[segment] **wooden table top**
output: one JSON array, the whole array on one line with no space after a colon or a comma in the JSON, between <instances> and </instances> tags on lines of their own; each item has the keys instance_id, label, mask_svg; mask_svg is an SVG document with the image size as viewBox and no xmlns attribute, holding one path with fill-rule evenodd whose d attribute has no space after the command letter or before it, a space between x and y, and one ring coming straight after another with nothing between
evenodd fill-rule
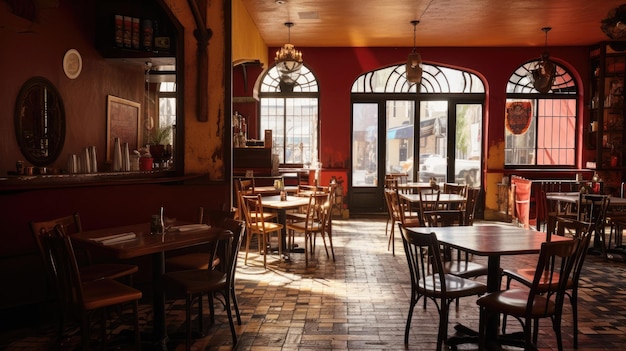
<instances>
[{"instance_id":1,"label":"wooden table top","mask_svg":"<svg viewBox=\"0 0 626 351\"><path fill-rule=\"evenodd\" d=\"M569 203L577 203L579 199L579 193L575 192L569 193L552 193L548 192L546 195L547 200L554 201ZM626 198L616 197L611 197L610 200L609 207L614 206L626 206ZM593 193L588 195L594 195Z\"/></svg>"},{"instance_id":2,"label":"wooden table top","mask_svg":"<svg viewBox=\"0 0 626 351\"><path fill-rule=\"evenodd\" d=\"M304 197L294 196L288 195L285 201L281 201L279 196L274 196L263 196L261 202L262 200L263 207L267 208L276 209L288 209L297 208L301 206L309 205L309 197Z\"/></svg>"},{"instance_id":3,"label":"wooden table top","mask_svg":"<svg viewBox=\"0 0 626 351\"><path fill-rule=\"evenodd\" d=\"M441 193L439 198L439 202L446 203L460 203L464 202L468 199L462 195L456 194L445 194ZM416 202L420 202L420 194L402 194L401 192L400 196L408 201L413 203ZM422 198L426 201L431 202L436 200L436 194L422 194Z\"/></svg>"},{"instance_id":4,"label":"wooden table top","mask_svg":"<svg viewBox=\"0 0 626 351\"><path fill-rule=\"evenodd\" d=\"M198 245L210 242L216 239L218 235L222 232L222 228L210 227L185 231L170 231L162 235L154 235L150 234L150 223L141 223L138 224L87 231L76 233L71 235L72 242L87 249L104 254L108 256L120 259L124 259L136 257ZM93 238L99 238L122 233L129 233L132 232L136 234L136 238L126 241L110 245L104 245L91 240Z\"/></svg>"},{"instance_id":5,"label":"wooden table top","mask_svg":"<svg viewBox=\"0 0 626 351\"><path fill-rule=\"evenodd\" d=\"M465 250L473 254L481 256L496 256L509 255L532 254L539 253L541 244L546 241L546 233L513 226L489 225L479 225L475 226L458 226L426 228L420 227L406 229L419 233L425 233L436 232L439 242L461 250ZM552 235L551 241L571 240L571 238Z\"/></svg>"}]
</instances>

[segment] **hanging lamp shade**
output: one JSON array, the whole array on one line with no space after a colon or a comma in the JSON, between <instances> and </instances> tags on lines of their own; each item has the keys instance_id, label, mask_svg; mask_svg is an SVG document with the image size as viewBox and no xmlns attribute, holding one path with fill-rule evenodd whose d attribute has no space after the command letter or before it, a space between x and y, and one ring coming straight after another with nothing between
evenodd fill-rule
<instances>
[{"instance_id":1,"label":"hanging lamp shade","mask_svg":"<svg viewBox=\"0 0 626 351\"><path fill-rule=\"evenodd\" d=\"M419 22L415 20L410 22L414 28L414 41L413 50L408 56L406 66L406 78L408 82L419 84L421 81L423 71L422 68L422 62L421 55L416 52L416 27Z\"/></svg>"},{"instance_id":2,"label":"hanging lamp shade","mask_svg":"<svg viewBox=\"0 0 626 351\"><path fill-rule=\"evenodd\" d=\"M601 21L601 29L610 39L617 40L621 40L626 39L626 3L620 6L609 11L607 17Z\"/></svg>"},{"instance_id":3,"label":"hanging lamp shade","mask_svg":"<svg viewBox=\"0 0 626 351\"><path fill-rule=\"evenodd\" d=\"M295 83L300 75L300 70L303 64L302 55L300 51L295 49L294 45L287 43L276 52L275 61L275 65L281 76L281 82L288 84L295 84ZM284 25L289 28L289 42L290 40L290 28L294 26L293 22L288 22Z\"/></svg>"},{"instance_id":4,"label":"hanging lamp shade","mask_svg":"<svg viewBox=\"0 0 626 351\"><path fill-rule=\"evenodd\" d=\"M535 89L541 93L548 93L552 88L556 74L556 66L553 62L549 60L549 54L547 50L547 34L551 29L551 27L545 27L541 29L543 30L546 36L545 45L546 46L545 50L542 54L539 62L535 64L534 68L531 70L533 86Z\"/></svg>"}]
</instances>

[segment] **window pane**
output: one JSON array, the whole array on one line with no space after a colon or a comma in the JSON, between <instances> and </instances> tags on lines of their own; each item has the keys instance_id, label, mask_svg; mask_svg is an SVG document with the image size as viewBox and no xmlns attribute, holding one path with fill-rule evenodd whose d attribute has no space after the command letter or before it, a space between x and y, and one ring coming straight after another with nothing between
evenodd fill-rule
<instances>
[{"instance_id":1,"label":"window pane","mask_svg":"<svg viewBox=\"0 0 626 351\"><path fill-rule=\"evenodd\" d=\"M377 187L378 161L378 105L374 103L355 103L353 106L353 118L352 151L353 149L352 183L354 187Z\"/></svg>"}]
</instances>

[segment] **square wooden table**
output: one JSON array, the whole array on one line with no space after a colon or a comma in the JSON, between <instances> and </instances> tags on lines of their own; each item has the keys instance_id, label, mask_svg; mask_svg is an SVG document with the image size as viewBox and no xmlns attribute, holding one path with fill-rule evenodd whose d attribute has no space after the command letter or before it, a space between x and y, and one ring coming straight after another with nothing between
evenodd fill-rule
<instances>
[{"instance_id":1,"label":"square wooden table","mask_svg":"<svg viewBox=\"0 0 626 351\"><path fill-rule=\"evenodd\" d=\"M127 259L150 255L152 259L152 273L154 326L153 337L154 347L160 350L167 350L167 340L165 308L165 292L163 278L165 271L165 252L197 245L208 243L216 239L223 229L212 227L208 227L184 231L170 231L165 234L150 235L150 223L137 224L82 232L71 235L72 242L76 245L97 253L116 259ZM90 239L106 237L111 235L134 232L137 236L133 239L110 245L104 245Z\"/></svg>"},{"instance_id":2,"label":"square wooden table","mask_svg":"<svg viewBox=\"0 0 626 351\"><path fill-rule=\"evenodd\" d=\"M442 227L419 227L407 228L407 230L418 233L426 233L435 232L440 243L479 256L487 256L488 262L487 286L489 292L500 291L501 279L500 261L502 256L533 254L539 254L542 243L546 241L546 233L534 231L510 225L497 225L458 226ZM492 343L498 339L498 329L499 317L495 316L487 321L486 330L487 341ZM549 240L554 241L573 240L570 238L552 235Z\"/></svg>"},{"instance_id":3,"label":"square wooden table","mask_svg":"<svg viewBox=\"0 0 626 351\"><path fill-rule=\"evenodd\" d=\"M287 246L286 212L288 210L296 209L302 206L307 206L309 203L309 197L301 197L288 195L285 200L281 200L279 195L272 196L263 196L261 201L264 209L270 209L276 211L278 215L278 222L284 226L281 233L282 238L281 238L283 250L289 253L291 248Z\"/></svg>"}]
</instances>

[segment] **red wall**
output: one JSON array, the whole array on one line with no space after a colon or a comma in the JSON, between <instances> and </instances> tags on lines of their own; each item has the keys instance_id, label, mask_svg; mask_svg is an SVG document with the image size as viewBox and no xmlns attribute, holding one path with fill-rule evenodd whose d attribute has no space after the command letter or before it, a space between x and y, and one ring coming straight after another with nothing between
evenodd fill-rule
<instances>
[{"instance_id":1,"label":"red wall","mask_svg":"<svg viewBox=\"0 0 626 351\"><path fill-rule=\"evenodd\" d=\"M297 47L302 51L305 64L315 75L318 80L320 93L321 147L321 161L324 167L345 168L349 165L350 149L350 92L352 84L359 75L375 69L405 62L411 48L335 48ZM417 48L424 62L456 67L471 71L483 78L487 89L486 118L484 126L485 147L504 141L505 88L511 73L526 61L538 58L543 48L536 48ZM578 78L579 90L584 93L588 76L588 49L584 47L550 47L551 58L571 70L574 77ZM273 53L278 48L269 48L268 52ZM584 123L582 118L578 123ZM580 103L582 108L584 99Z\"/></svg>"}]
</instances>

